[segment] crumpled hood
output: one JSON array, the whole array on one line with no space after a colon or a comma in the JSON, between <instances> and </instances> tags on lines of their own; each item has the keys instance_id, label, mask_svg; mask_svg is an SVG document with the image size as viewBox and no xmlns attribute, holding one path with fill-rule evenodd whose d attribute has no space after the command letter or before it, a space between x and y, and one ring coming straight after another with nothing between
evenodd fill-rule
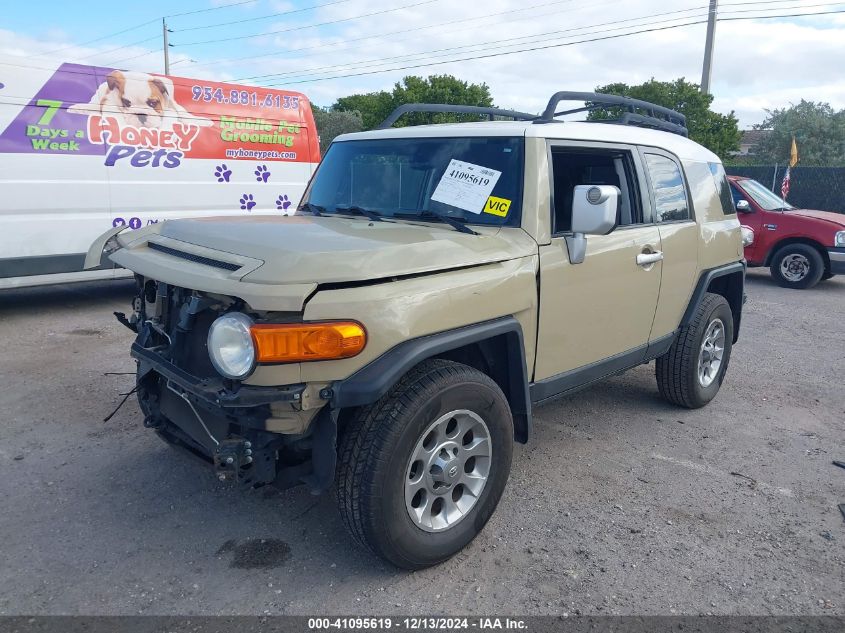
<instances>
[{"instance_id":1,"label":"crumpled hood","mask_svg":"<svg viewBox=\"0 0 845 633\"><path fill-rule=\"evenodd\" d=\"M261 265L242 276L242 281L254 284L313 284L372 280L503 261L536 253L536 243L522 230L475 227L482 235L460 233L447 225L401 221L374 222L361 218L298 216L239 216L173 220L162 223L158 232L163 237L261 261Z\"/></svg>"},{"instance_id":2,"label":"crumpled hood","mask_svg":"<svg viewBox=\"0 0 845 633\"><path fill-rule=\"evenodd\" d=\"M836 212L805 209L796 209L783 212L789 215L815 218L829 222L838 225L841 229L845 229L845 214L836 213Z\"/></svg>"}]
</instances>

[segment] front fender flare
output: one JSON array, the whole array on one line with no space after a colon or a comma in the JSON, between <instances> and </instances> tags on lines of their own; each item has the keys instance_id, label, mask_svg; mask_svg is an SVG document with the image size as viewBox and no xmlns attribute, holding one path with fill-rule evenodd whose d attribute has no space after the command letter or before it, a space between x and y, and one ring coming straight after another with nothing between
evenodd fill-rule
<instances>
[{"instance_id":1,"label":"front fender flare","mask_svg":"<svg viewBox=\"0 0 845 633\"><path fill-rule=\"evenodd\" d=\"M506 384L499 383L509 402L514 420L515 440L525 444L530 437L532 421L527 368L525 359L522 329L518 321L511 315L492 320L404 341L386 352L347 378L333 383L331 405L336 409L364 406L375 402L389 391L407 371L424 360L471 344L503 336L508 370Z\"/></svg>"}]
</instances>

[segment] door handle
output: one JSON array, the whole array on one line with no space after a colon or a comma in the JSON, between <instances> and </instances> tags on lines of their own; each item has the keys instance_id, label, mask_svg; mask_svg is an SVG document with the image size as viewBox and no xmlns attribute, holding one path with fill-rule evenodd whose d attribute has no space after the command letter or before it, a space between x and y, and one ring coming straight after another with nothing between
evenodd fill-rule
<instances>
[{"instance_id":1,"label":"door handle","mask_svg":"<svg viewBox=\"0 0 845 633\"><path fill-rule=\"evenodd\" d=\"M636 255L636 261L637 265L642 266L649 266L663 260L664 256L663 252L659 251L654 251L656 252L643 253Z\"/></svg>"}]
</instances>

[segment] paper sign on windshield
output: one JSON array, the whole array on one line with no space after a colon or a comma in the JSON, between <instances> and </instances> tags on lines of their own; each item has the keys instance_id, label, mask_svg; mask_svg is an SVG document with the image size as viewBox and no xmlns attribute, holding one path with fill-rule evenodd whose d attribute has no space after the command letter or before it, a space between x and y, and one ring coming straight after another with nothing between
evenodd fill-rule
<instances>
[{"instance_id":1,"label":"paper sign on windshield","mask_svg":"<svg viewBox=\"0 0 845 633\"><path fill-rule=\"evenodd\" d=\"M432 200L462 209L480 215L488 199L502 172L474 164L452 159L431 197Z\"/></svg>"}]
</instances>

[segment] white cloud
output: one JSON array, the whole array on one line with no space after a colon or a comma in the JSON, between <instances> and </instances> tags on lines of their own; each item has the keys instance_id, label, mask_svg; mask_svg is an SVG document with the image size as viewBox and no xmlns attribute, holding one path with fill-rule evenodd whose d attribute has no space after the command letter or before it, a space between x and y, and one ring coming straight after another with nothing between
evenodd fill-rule
<instances>
[{"instance_id":1,"label":"white cloud","mask_svg":"<svg viewBox=\"0 0 845 633\"><path fill-rule=\"evenodd\" d=\"M443 0L321 28L300 28L412 3L416 0L353 0L276 19L249 23L249 30L266 33L294 27L302 30L212 45L172 49L173 73L218 80L282 73L274 77L255 79L254 83L285 86L305 92L315 103L328 104L346 94L388 89L405 75L453 74L467 81L488 83L498 105L538 112L552 93L560 89L587 90L612 82L638 83L648 79L669 80L682 76L696 83L700 80L705 28L703 24L612 39L451 63L436 62L623 33L652 24L657 27L702 20L706 12L704 0L682 0L683 4L652 0L621 3L610 0L487 0L483 3ZM845 15L829 15L812 18L756 21L726 21L718 23L713 78L714 107L723 112L735 110L744 127L763 119L763 108L782 107L803 98L830 102L834 107L845 108L845 84L841 62L845 57ZM120 65L132 69L161 71L161 53L155 41L109 53L120 44L74 47L59 53L67 60L106 64L125 59ZM58 32L47 39L0 31L0 54L30 55L61 47L69 36ZM211 21L184 17L175 23L174 43L239 35L241 31L219 28L179 33L179 28ZM251 16L295 8L289 1L245 5ZM794 13L794 6L816 4L813 0L793 0L782 13ZM723 5L723 15L749 8ZM775 12L769 2L759 13ZM393 35L382 34L410 29L419 30ZM253 51L255 59L225 60L246 57ZM323 80L298 83L317 76ZM338 75L359 75L345 78L330 78ZM358 74L391 69L377 74Z\"/></svg>"}]
</instances>

